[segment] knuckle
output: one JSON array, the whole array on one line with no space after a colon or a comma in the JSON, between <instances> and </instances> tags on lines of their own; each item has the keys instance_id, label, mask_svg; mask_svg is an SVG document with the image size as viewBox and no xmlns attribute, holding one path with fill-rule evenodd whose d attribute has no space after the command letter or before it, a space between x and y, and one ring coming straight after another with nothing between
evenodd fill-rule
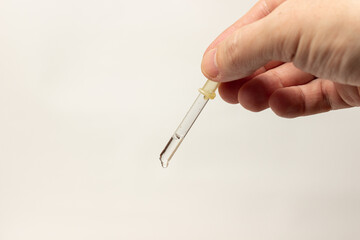
<instances>
[{"instance_id":1,"label":"knuckle","mask_svg":"<svg viewBox=\"0 0 360 240\"><path fill-rule=\"evenodd\" d=\"M360 69L359 65L360 61L360 47L354 47L347 48L343 58L339 65L341 71L339 75L341 76L338 76L344 78L344 83L357 86L360 86Z\"/></svg>"},{"instance_id":2,"label":"knuckle","mask_svg":"<svg viewBox=\"0 0 360 240\"><path fill-rule=\"evenodd\" d=\"M219 55L218 63L220 68L224 69L227 71L232 72L239 68L240 64L241 66L239 55L240 55L239 50L240 52L239 41L239 34L240 33L236 32L231 36L229 37L225 44L221 55Z\"/></svg>"},{"instance_id":3,"label":"knuckle","mask_svg":"<svg viewBox=\"0 0 360 240\"><path fill-rule=\"evenodd\" d=\"M272 9L269 8L269 5L268 0L263 0L262 2L262 6L265 16L271 13Z\"/></svg>"},{"instance_id":4,"label":"knuckle","mask_svg":"<svg viewBox=\"0 0 360 240\"><path fill-rule=\"evenodd\" d=\"M302 12L296 11L297 7L285 1L282 6L274 10L270 16L267 21L268 30L269 34L269 41L274 42L273 52L271 52L272 56L287 62L292 62L296 56L300 41L304 21L302 20L304 17Z\"/></svg>"}]
</instances>

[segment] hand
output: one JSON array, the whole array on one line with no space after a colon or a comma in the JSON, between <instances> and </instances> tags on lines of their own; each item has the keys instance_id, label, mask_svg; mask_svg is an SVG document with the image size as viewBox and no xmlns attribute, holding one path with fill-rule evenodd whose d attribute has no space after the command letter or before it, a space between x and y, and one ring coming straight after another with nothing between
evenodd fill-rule
<instances>
[{"instance_id":1,"label":"hand","mask_svg":"<svg viewBox=\"0 0 360 240\"><path fill-rule=\"evenodd\" d=\"M202 60L202 71L207 78L222 82L219 89L219 93L224 100L230 103L239 103L249 110L257 112L269 107L280 116L289 118L314 114L337 109L360 106L360 0L260 0L248 13L222 33L207 49Z\"/></svg>"}]
</instances>

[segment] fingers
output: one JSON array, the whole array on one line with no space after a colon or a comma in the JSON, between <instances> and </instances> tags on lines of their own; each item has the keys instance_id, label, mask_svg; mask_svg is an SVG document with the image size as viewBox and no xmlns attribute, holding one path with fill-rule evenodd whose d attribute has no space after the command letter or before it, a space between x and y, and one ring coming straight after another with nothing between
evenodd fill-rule
<instances>
[{"instance_id":1,"label":"fingers","mask_svg":"<svg viewBox=\"0 0 360 240\"><path fill-rule=\"evenodd\" d=\"M205 54L202 63L202 71L207 78L217 81L225 82L243 78L250 75L256 70L270 61L275 60L279 60L285 62L290 62L296 52L298 44L300 39L299 28L295 27L291 19L287 19L278 13L274 15L271 14L267 17L245 26L235 31L227 38Z\"/></svg>"},{"instance_id":2,"label":"fingers","mask_svg":"<svg viewBox=\"0 0 360 240\"><path fill-rule=\"evenodd\" d=\"M232 104L236 104L239 103L238 94L240 88L247 82L257 76L269 70L277 67L283 64L283 62L277 61L272 61L267 64L263 67L254 72L255 73L248 77L234 81L221 83L218 90L220 95L223 99L225 101Z\"/></svg>"},{"instance_id":3,"label":"fingers","mask_svg":"<svg viewBox=\"0 0 360 240\"><path fill-rule=\"evenodd\" d=\"M271 12L279 5L286 0L259 0L247 13L228 28L215 39L210 45L205 52L205 53L214 48L221 42L229 36L235 31L239 29L244 26L254 22L266 16Z\"/></svg>"},{"instance_id":4,"label":"fingers","mask_svg":"<svg viewBox=\"0 0 360 240\"><path fill-rule=\"evenodd\" d=\"M250 78L246 78L231 82L222 83L219 92L223 99L232 103L240 102L247 109L253 111L260 111L269 107L279 116L288 118L292 118L320 113L338 109L360 106L360 87L345 85L322 79L315 79L315 81L313 76L298 69L291 63L286 63L265 72L259 72L264 70L259 69L257 74Z\"/></svg>"},{"instance_id":5,"label":"fingers","mask_svg":"<svg viewBox=\"0 0 360 240\"><path fill-rule=\"evenodd\" d=\"M235 104L239 103L238 97L238 93L240 89L247 81L251 80L251 77L245 77L245 78L234 81L221 83L218 89L219 94L224 101L231 104Z\"/></svg>"},{"instance_id":6,"label":"fingers","mask_svg":"<svg viewBox=\"0 0 360 240\"><path fill-rule=\"evenodd\" d=\"M325 112L332 110L351 107L354 106L347 103L341 96L337 87L337 84L329 80L317 79L307 84L300 86L296 86L279 89L272 94L269 100L269 104L272 110L278 115L282 117L291 118L310 115ZM355 87L350 87L353 88L351 99L358 97L357 104L360 104L359 90Z\"/></svg>"},{"instance_id":7,"label":"fingers","mask_svg":"<svg viewBox=\"0 0 360 240\"><path fill-rule=\"evenodd\" d=\"M302 71L298 69L291 63L287 63L280 66L270 70L253 78L253 79L247 82L239 89L238 94L238 100L243 107L251 111L259 112L269 107L269 99L272 94L277 90L283 88L296 85L301 85L309 82L314 79L314 76L308 73Z\"/></svg>"}]
</instances>

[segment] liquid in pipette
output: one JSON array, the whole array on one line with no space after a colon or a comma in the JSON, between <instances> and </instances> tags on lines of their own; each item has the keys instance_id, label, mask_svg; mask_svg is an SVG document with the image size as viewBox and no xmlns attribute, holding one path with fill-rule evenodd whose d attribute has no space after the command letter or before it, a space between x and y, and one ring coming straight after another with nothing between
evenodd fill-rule
<instances>
[{"instance_id":1,"label":"liquid in pipette","mask_svg":"<svg viewBox=\"0 0 360 240\"><path fill-rule=\"evenodd\" d=\"M180 136L179 134L175 133L170 139L169 141L162 152L161 151L160 158L161 164L163 168L167 168L171 159L184 138L184 136Z\"/></svg>"}]
</instances>

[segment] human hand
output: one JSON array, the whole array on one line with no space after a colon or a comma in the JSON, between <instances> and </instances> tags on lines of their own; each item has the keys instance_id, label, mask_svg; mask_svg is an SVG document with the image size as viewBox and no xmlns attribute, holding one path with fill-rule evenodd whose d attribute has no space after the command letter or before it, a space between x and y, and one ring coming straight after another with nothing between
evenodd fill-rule
<instances>
[{"instance_id":1,"label":"human hand","mask_svg":"<svg viewBox=\"0 0 360 240\"><path fill-rule=\"evenodd\" d=\"M279 116L291 118L319 113L337 109L360 106L360 1L352 0L286 0L260 0L249 12L226 30L209 46L204 55L202 62L202 72L209 79L222 82L219 88L219 93L224 100L230 103L239 103L247 109L256 112L261 111L269 107Z\"/></svg>"}]
</instances>

